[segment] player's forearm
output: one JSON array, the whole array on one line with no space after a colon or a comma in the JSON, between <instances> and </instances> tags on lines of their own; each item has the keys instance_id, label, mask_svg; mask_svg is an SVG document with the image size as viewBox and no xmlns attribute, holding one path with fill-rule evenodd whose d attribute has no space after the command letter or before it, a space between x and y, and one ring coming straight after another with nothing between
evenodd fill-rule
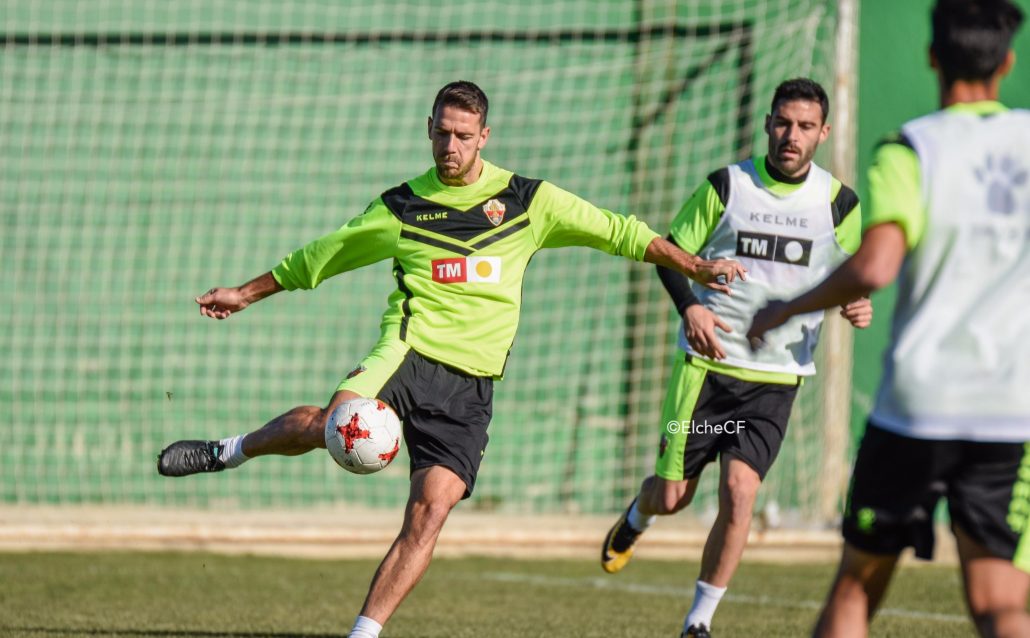
<instances>
[{"instance_id":1,"label":"player's forearm","mask_svg":"<svg viewBox=\"0 0 1030 638\"><path fill-rule=\"evenodd\" d=\"M644 255L644 261L678 271L693 279L697 275L699 262L703 261L696 256L686 252L670 242L657 236L648 245Z\"/></svg>"},{"instance_id":2,"label":"player's forearm","mask_svg":"<svg viewBox=\"0 0 1030 638\"><path fill-rule=\"evenodd\" d=\"M701 303L691 289L690 280L680 272L658 265L656 270L660 280L676 307L678 315L682 316L688 307ZM666 240L680 247L673 237L669 235Z\"/></svg>"},{"instance_id":3,"label":"player's forearm","mask_svg":"<svg viewBox=\"0 0 1030 638\"><path fill-rule=\"evenodd\" d=\"M803 314L811 312L844 305L861 297L868 296L874 289L870 284L868 279L852 262L853 258L847 261L819 285L798 297L788 302L787 307L791 315Z\"/></svg>"},{"instance_id":4,"label":"player's forearm","mask_svg":"<svg viewBox=\"0 0 1030 638\"><path fill-rule=\"evenodd\" d=\"M257 277L238 287L239 292L244 302L249 305L283 290L284 290L270 271Z\"/></svg>"},{"instance_id":5,"label":"player's forearm","mask_svg":"<svg viewBox=\"0 0 1030 638\"><path fill-rule=\"evenodd\" d=\"M872 226L867 230L858 251L820 284L811 290L789 302L787 306L792 315L801 314L847 304L856 299L869 296L873 292L887 286L896 278L906 254L905 234L897 224L889 223Z\"/></svg>"}]
</instances>

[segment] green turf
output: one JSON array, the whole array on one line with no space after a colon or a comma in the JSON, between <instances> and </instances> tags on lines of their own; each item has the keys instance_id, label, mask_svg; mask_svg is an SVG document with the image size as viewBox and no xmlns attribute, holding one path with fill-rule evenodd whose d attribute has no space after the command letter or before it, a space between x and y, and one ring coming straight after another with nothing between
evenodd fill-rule
<instances>
[{"instance_id":1,"label":"green turf","mask_svg":"<svg viewBox=\"0 0 1030 638\"><path fill-rule=\"evenodd\" d=\"M304 560L191 554L90 553L0 554L0 636L67 636L257 638L344 636L360 605L377 561ZM383 638L636 637L678 636L681 619L689 603L696 563L636 561L620 576L606 576L594 563L579 561L530 561L487 558L439 559L386 629ZM716 617L717 636L804 636L810 627L832 572L831 565L743 565ZM970 625L964 619L957 569L938 567L904 568L899 574L872 631L872 636L927 637L970 636Z\"/></svg>"}]
</instances>

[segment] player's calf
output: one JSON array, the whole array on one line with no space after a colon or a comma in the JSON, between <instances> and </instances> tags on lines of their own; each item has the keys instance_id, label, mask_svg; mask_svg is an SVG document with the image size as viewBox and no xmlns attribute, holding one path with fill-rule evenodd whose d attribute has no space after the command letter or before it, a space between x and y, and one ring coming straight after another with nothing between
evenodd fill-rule
<instances>
[{"instance_id":1,"label":"player's calf","mask_svg":"<svg viewBox=\"0 0 1030 638\"><path fill-rule=\"evenodd\" d=\"M749 526L753 515L753 509L762 480L760 476L751 468L744 463L732 458L728 464L726 479L720 485L719 495L720 499L720 507L726 510L731 525L738 525Z\"/></svg>"},{"instance_id":2,"label":"player's calf","mask_svg":"<svg viewBox=\"0 0 1030 638\"><path fill-rule=\"evenodd\" d=\"M617 573L630 561L635 545L644 531L650 527L659 515L673 514L685 508L692 500L697 484L696 480L671 481L655 476L649 476L642 484L640 493L607 534L602 545L601 560L602 568L609 573Z\"/></svg>"},{"instance_id":3,"label":"player's calf","mask_svg":"<svg viewBox=\"0 0 1030 638\"><path fill-rule=\"evenodd\" d=\"M656 476L652 476L645 480L642 485L639 508L646 514L662 516L674 514L684 509L691 503L697 487L697 480L669 480Z\"/></svg>"}]
</instances>

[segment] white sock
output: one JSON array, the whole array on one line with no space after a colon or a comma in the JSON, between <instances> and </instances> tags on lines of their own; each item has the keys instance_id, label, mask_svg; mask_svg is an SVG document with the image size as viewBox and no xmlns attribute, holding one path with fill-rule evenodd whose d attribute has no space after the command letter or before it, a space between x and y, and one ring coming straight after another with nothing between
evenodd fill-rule
<instances>
[{"instance_id":1,"label":"white sock","mask_svg":"<svg viewBox=\"0 0 1030 638\"><path fill-rule=\"evenodd\" d=\"M694 601L684 623L684 630L696 624L702 624L711 629L712 619L717 607L727 588L716 587L701 580L697 580Z\"/></svg>"},{"instance_id":2,"label":"white sock","mask_svg":"<svg viewBox=\"0 0 1030 638\"><path fill-rule=\"evenodd\" d=\"M250 459L242 452L242 441L245 435L240 435L220 440L220 445L219 460L223 462L227 468L235 468Z\"/></svg>"},{"instance_id":3,"label":"white sock","mask_svg":"<svg viewBox=\"0 0 1030 638\"><path fill-rule=\"evenodd\" d=\"M352 629L347 638L378 638L382 627L379 623L367 617L359 615L356 619Z\"/></svg>"},{"instance_id":4,"label":"white sock","mask_svg":"<svg viewBox=\"0 0 1030 638\"><path fill-rule=\"evenodd\" d=\"M657 518L655 515L645 516L638 511L638 501L634 501L627 516L627 522L633 529L639 532L645 531Z\"/></svg>"}]
</instances>

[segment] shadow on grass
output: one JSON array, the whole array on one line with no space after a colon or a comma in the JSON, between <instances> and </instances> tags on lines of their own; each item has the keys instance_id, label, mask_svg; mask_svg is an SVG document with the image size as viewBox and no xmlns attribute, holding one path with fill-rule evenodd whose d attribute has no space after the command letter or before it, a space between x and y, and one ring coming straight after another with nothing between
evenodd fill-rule
<instances>
[{"instance_id":1,"label":"shadow on grass","mask_svg":"<svg viewBox=\"0 0 1030 638\"><path fill-rule=\"evenodd\" d=\"M284 631L244 632L200 630L191 630L183 629L179 630L125 629L75 628L20 626L0 625L0 634L6 635L8 631L60 636L145 636L177 638L197 637L202 638L342 638L347 634L331 634Z\"/></svg>"}]
</instances>

